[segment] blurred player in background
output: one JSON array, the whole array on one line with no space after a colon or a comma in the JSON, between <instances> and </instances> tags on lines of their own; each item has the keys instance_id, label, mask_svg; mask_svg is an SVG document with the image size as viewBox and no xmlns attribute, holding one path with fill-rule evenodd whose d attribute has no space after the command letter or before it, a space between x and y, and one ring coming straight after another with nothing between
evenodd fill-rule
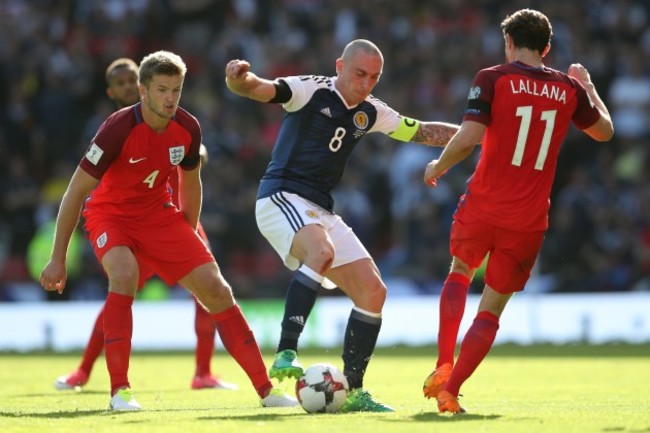
<instances>
[{"instance_id":1,"label":"blurred player in background","mask_svg":"<svg viewBox=\"0 0 650 433\"><path fill-rule=\"evenodd\" d=\"M196 231L201 208L202 190L200 175L200 157L201 131L197 119L178 105L186 72L186 65L178 55L165 51L158 51L145 57L139 66L139 90L141 102L114 112L102 124L72 177L60 207L51 259L42 271L40 281L45 290L63 292L66 281L66 252L71 234L78 222L82 207L87 235L108 278L109 290L104 308L104 351L111 383L110 409L121 411L134 411L142 409L131 391L128 375L132 333L132 306L136 290L151 273L157 274L169 285L178 282L192 292L210 313L225 347L247 374L265 407L297 406L296 399L272 387L257 342L234 298L211 252ZM168 181L172 172L179 174L178 206L174 205Z\"/></svg>"},{"instance_id":2,"label":"blurred player in background","mask_svg":"<svg viewBox=\"0 0 650 433\"><path fill-rule=\"evenodd\" d=\"M426 398L436 398L440 412L464 413L457 400L461 385L466 381L488 353L496 336L502 312L513 293L523 290L540 249L548 223L549 200L560 148L571 122L596 141L609 141L613 134L613 125L607 108L599 96L586 69L580 64L571 64L567 74L547 67L542 63L551 46L552 27L547 17L538 11L523 9L505 18L501 25L505 41L506 64L480 70L474 78L460 130L451 140L438 159L427 164L424 178L426 183L435 187L439 178L451 167L469 156L477 143L483 142L480 159L455 212L450 236L451 268L443 287L440 299L439 353L435 371L425 380L423 391ZM454 364L454 351L471 279L489 252L484 288L475 319L462 341L458 358Z\"/></svg>"},{"instance_id":3,"label":"blurred player in background","mask_svg":"<svg viewBox=\"0 0 650 433\"><path fill-rule=\"evenodd\" d=\"M459 126L435 122L423 122L405 117L372 96L371 92L381 76L384 63L383 55L375 44L366 40L355 40L348 44L336 64L337 77L311 76L297 76L278 78L273 81L261 78L250 71L250 64L243 60L231 60L226 67L226 84L233 93L261 102L281 104L287 112L274 147L271 161L261 181L257 197L256 216L259 229L290 269L297 270L287 292L280 340L270 374L271 378L299 377L303 370L297 358L298 340L316 300L320 287L339 287L354 303L345 332L343 353L344 369L351 391L342 411L388 412L393 409L377 401L363 387L363 379L380 331L382 311L386 296L386 287L372 258L348 225L333 210L332 190L339 182L352 151L366 133L381 132L397 140L444 147Z\"/></svg>"},{"instance_id":4,"label":"blurred player in background","mask_svg":"<svg viewBox=\"0 0 650 433\"><path fill-rule=\"evenodd\" d=\"M237 390L239 386L227 382L217 376L212 375L210 364L214 350L216 327L209 313L193 297L195 304L195 331L197 339L195 354L196 369L191 384L191 389L202 389L211 388ZM138 68L136 63L128 58L119 58L112 62L106 69L105 76L107 86L106 93L119 109L136 104L140 99L138 88ZM98 315L78 369L66 376L59 377L55 383L55 387L60 390L66 390L84 386L88 380L95 362L102 351L104 345L103 318L103 308ZM171 172L169 181L174 205L179 206L178 195L178 169ZM201 143L200 152L202 166L207 163L208 156L206 147ZM209 246L208 239L200 222L197 226L197 230L203 241Z\"/></svg>"}]
</instances>

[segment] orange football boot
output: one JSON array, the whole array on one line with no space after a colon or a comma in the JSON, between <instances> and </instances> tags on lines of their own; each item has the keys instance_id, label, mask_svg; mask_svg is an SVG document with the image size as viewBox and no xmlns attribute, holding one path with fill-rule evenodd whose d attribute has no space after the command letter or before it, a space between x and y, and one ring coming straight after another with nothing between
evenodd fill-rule
<instances>
[{"instance_id":1,"label":"orange football boot","mask_svg":"<svg viewBox=\"0 0 650 433\"><path fill-rule=\"evenodd\" d=\"M466 413L465 409L461 407L459 403L457 398L447 391L442 390L437 397L437 402L438 408L440 413L449 412L455 414Z\"/></svg>"},{"instance_id":2,"label":"orange football boot","mask_svg":"<svg viewBox=\"0 0 650 433\"><path fill-rule=\"evenodd\" d=\"M451 363L445 363L440 366L433 371L425 380L423 386L423 393L426 398L436 398L441 391L451 375L452 367Z\"/></svg>"}]
</instances>

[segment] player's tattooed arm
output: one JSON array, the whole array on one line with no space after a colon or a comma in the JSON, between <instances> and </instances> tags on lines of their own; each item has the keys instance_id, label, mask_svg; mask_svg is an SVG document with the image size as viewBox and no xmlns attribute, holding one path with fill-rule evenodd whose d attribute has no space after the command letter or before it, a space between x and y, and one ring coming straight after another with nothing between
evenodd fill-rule
<instances>
[{"instance_id":1,"label":"player's tattooed arm","mask_svg":"<svg viewBox=\"0 0 650 433\"><path fill-rule=\"evenodd\" d=\"M459 126L454 124L442 122L420 122L419 127L417 131L412 138L411 141L418 143L425 144L429 146L437 146L444 147L455 133L459 130Z\"/></svg>"}]
</instances>

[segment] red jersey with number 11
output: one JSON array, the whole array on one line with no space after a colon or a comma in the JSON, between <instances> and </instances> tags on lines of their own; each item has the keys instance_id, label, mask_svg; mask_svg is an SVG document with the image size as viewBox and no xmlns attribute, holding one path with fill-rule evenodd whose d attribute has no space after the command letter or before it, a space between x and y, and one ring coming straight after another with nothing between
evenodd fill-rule
<instances>
[{"instance_id":1,"label":"red jersey with number 11","mask_svg":"<svg viewBox=\"0 0 650 433\"><path fill-rule=\"evenodd\" d=\"M535 68L519 62L515 62L478 71L471 88L463 120L479 122L487 126L482 142L482 148L479 162L458 207L456 218L462 218L465 212L471 217L480 219L493 225L517 231L538 231L547 229L551 189L560 147L572 122L580 129L588 128L599 119L600 113L591 103L585 90L578 81L564 73L547 67Z\"/></svg>"}]
</instances>

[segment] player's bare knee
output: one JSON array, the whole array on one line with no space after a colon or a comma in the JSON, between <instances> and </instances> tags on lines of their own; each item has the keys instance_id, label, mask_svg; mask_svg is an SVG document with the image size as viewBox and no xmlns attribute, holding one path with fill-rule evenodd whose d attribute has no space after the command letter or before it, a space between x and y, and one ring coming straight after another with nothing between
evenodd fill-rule
<instances>
[{"instance_id":1,"label":"player's bare knee","mask_svg":"<svg viewBox=\"0 0 650 433\"><path fill-rule=\"evenodd\" d=\"M332 245L326 244L316 246L309 253L305 261L308 265L308 266L321 275L323 275L328 272L332 265L334 258L334 249Z\"/></svg>"},{"instance_id":2,"label":"player's bare knee","mask_svg":"<svg viewBox=\"0 0 650 433\"><path fill-rule=\"evenodd\" d=\"M201 301L210 309L215 308L221 309L225 305L229 305L233 303L233 296L231 287L223 280L215 280L205 292L204 297Z\"/></svg>"},{"instance_id":3,"label":"player's bare knee","mask_svg":"<svg viewBox=\"0 0 650 433\"><path fill-rule=\"evenodd\" d=\"M457 257L453 257L452 262L450 268L450 272L457 273L464 275L471 279L472 279L476 269L471 267L466 263Z\"/></svg>"},{"instance_id":4,"label":"player's bare knee","mask_svg":"<svg viewBox=\"0 0 650 433\"><path fill-rule=\"evenodd\" d=\"M385 285L379 280L370 280L372 281L366 282L355 291L356 295L353 296L353 300L356 306L362 309L375 313L379 313L382 311L387 295L387 290Z\"/></svg>"},{"instance_id":5,"label":"player's bare knee","mask_svg":"<svg viewBox=\"0 0 650 433\"><path fill-rule=\"evenodd\" d=\"M387 295L387 289L381 280L378 280L369 285L367 291L367 297L369 298L369 302L373 309L381 311L385 302Z\"/></svg>"},{"instance_id":6,"label":"player's bare knee","mask_svg":"<svg viewBox=\"0 0 650 433\"><path fill-rule=\"evenodd\" d=\"M110 290L120 293L125 293L135 291L138 282L139 274L137 268L124 267L119 269L113 269L108 273Z\"/></svg>"}]
</instances>

